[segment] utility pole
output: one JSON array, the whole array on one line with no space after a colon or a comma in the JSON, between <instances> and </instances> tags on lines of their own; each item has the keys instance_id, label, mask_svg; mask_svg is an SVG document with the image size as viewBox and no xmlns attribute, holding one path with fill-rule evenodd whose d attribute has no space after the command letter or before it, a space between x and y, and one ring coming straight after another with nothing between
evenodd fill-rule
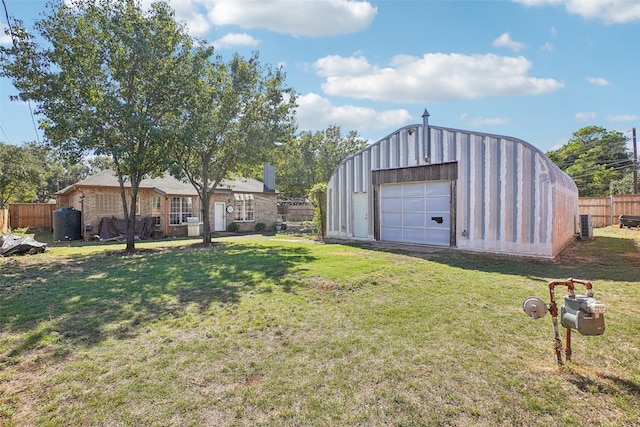
<instances>
[{"instance_id":1,"label":"utility pole","mask_svg":"<svg viewBox=\"0 0 640 427\"><path fill-rule=\"evenodd\" d=\"M633 178L634 194L638 194L638 170L637 153L636 134L636 130L635 126L632 130L633 148Z\"/></svg>"}]
</instances>

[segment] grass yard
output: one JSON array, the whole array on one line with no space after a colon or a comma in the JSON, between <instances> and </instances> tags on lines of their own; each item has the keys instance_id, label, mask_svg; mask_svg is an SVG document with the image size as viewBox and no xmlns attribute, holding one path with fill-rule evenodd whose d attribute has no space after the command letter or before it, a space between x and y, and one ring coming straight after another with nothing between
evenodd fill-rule
<instances>
[{"instance_id":1,"label":"grass yard","mask_svg":"<svg viewBox=\"0 0 640 427\"><path fill-rule=\"evenodd\" d=\"M214 247L204 249L191 240L137 243L138 255L122 257L123 244L55 245L44 255L0 258L0 425L7 426L488 426L609 426L640 425L640 231L609 228L596 230L596 240L577 242L554 262L445 251L430 254L380 251L357 245L325 244L271 237L216 238ZM605 334L594 338L573 334L573 363L556 366L550 315L534 322L521 309L526 296L537 296L548 302L547 282L571 277L593 281L596 296L608 305ZM559 303L566 289L557 288Z\"/></svg>"}]
</instances>

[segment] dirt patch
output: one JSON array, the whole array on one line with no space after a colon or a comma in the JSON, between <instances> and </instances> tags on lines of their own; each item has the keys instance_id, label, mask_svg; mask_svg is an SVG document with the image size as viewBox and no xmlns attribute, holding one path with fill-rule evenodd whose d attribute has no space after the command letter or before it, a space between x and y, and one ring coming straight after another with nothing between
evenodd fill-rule
<instances>
[{"instance_id":1,"label":"dirt patch","mask_svg":"<svg viewBox=\"0 0 640 427\"><path fill-rule=\"evenodd\" d=\"M558 255L555 259L556 263L562 265L612 265L619 264L635 266L640 266L640 246L635 242L627 246L624 251L610 251L604 250L597 237L595 239L577 240L573 242Z\"/></svg>"}]
</instances>

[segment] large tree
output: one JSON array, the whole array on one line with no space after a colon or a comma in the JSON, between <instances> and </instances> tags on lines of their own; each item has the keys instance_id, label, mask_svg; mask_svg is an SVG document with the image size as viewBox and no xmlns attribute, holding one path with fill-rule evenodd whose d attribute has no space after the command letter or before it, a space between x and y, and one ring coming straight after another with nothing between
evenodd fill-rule
<instances>
[{"instance_id":1,"label":"large tree","mask_svg":"<svg viewBox=\"0 0 640 427\"><path fill-rule=\"evenodd\" d=\"M237 54L226 63L219 55L212 61L208 60L210 52L202 50L194 57L190 90L186 108L181 119L181 133L172 152L178 166L173 173L180 178L186 177L196 190L201 200L201 215L203 223L203 244L208 245L211 241L211 228L208 214L211 197L222 180L232 174L249 170L256 164L262 164L277 142L290 134L293 128L295 93L285 85L285 74L280 70L261 65L257 53L246 59Z\"/></svg>"},{"instance_id":2,"label":"large tree","mask_svg":"<svg viewBox=\"0 0 640 427\"><path fill-rule=\"evenodd\" d=\"M37 197L37 189L42 177L42 169L38 163L34 162L29 150L23 147L6 144L0 142L0 209L6 208L10 202L33 202Z\"/></svg>"},{"instance_id":3,"label":"large tree","mask_svg":"<svg viewBox=\"0 0 640 427\"><path fill-rule=\"evenodd\" d=\"M34 100L42 117L40 124L48 141L68 153L80 154L90 152L111 157L120 185L124 216L127 223L127 252L134 252L135 204L140 182L146 176L158 176L166 170L170 143L176 140L174 133L177 114L183 111L183 103L187 96L186 81L194 43L181 24L176 23L173 11L166 2L156 2L146 12L136 0L55 0L49 4L49 12L34 26L47 45L39 46L18 21L14 24L15 46L2 51L2 74L12 78L22 100Z\"/></svg>"},{"instance_id":4,"label":"large tree","mask_svg":"<svg viewBox=\"0 0 640 427\"><path fill-rule=\"evenodd\" d=\"M315 184L327 183L336 168L343 159L362 150L367 145L366 141L359 136L356 131L350 131L345 136L339 126L331 126L325 130L316 132L303 132L295 138L291 138L283 142L276 152L276 156L273 160L276 166L276 173L278 188L286 197L297 197L306 196Z\"/></svg>"},{"instance_id":5,"label":"large tree","mask_svg":"<svg viewBox=\"0 0 640 427\"><path fill-rule=\"evenodd\" d=\"M594 197L611 195L611 184L620 180L632 169L633 165L632 157L626 146L627 138L619 131L609 131L599 126L588 126L575 131L568 143L559 149L547 152L547 156L573 179L578 188L580 196L587 197Z\"/></svg>"}]
</instances>

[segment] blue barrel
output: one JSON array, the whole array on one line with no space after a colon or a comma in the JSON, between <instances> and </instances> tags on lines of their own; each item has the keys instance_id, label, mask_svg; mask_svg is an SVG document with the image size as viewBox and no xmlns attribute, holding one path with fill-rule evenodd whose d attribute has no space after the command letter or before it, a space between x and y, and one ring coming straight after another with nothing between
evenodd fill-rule
<instances>
[{"instance_id":1,"label":"blue barrel","mask_svg":"<svg viewBox=\"0 0 640 427\"><path fill-rule=\"evenodd\" d=\"M72 207L66 207L53 211L53 237L54 241L71 240L79 240L82 238L81 231L81 212Z\"/></svg>"}]
</instances>

